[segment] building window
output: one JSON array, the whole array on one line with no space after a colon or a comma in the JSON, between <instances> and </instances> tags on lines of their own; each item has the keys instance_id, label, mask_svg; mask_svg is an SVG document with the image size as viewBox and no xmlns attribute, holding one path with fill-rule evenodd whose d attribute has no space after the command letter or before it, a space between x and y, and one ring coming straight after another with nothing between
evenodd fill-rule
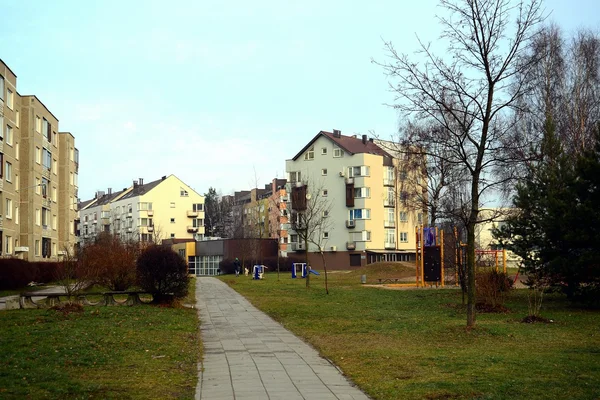
<instances>
[{"instance_id":1,"label":"building window","mask_svg":"<svg viewBox=\"0 0 600 400\"><path fill-rule=\"evenodd\" d=\"M16 113L15 118L15 124L18 129L20 125L20 112L21 111L17 110L14 112Z\"/></svg>"},{"instance_id":2,"label":"building window","mask_svg":"<svg viewBox=\"0 0 600 400\"><path fill-rule=\"evenodd\" d=\"M399 220L402 222L407 222L408 220L408 216L407 212L403 211L402 210L399 214Z\"/></svg>"},{"instance_id":3,"label":"building window","mask_svg":"<svg viewBox=\"0 0 600 400\"><path fill-rule=\"evenodd\" d=\"M361 187L357 188L354 188L354 197L357 198L369 198L370 196L370 188L366 187Z\"/></svg>"},{"instance_id":4,"label":"building window","mask_svg":"<svg viewBox=\"0 0 600 400\"><path fill-rule=\"evenodd\" d=\"M314 147L313 145L304 155L304 160L313 160L314 158Z\"/></svg>"},{"instance_id":5,"label":"building window","mask_svg":"<svg viewBox=\"0 0 600 400\"><path fill-rule=\"evenodd\" d=\"M1 74L0 76L0 100L4 100L4 87L5 89L4 82L4 78Z\"/></svg>"},{"instance_id":6,"label":"building window","mask_svg":"<svg viewBox=\"0 0 600 400\"><path fill-rule=\"evenodd\" d=\"M338 158L342 157L344 153L342 149L338 147L334 147L333 152L333 156L334 158Z\"/></svg>"},{"instance_id":7,"label":"building window","mask_svg":"<svg viewBox=\"0 0 600 400\"><path fill-rule=\"evenodd\" d=\"M35 240L35 256L40 256L40 240Z\"/></svg>"},{"instance_id":8,"label":"building window","mask_svg":"<svg viewBox=\"0 0 600 400\"><path fill-rule=\"evenodd\" d=\"M351 209L353 210L349 210L349 218L350 220L363 219L370 219L370 209Z\"/></svg>"},{"instance_id":9,"label":"building window","mask_svg":"<svg viewBox=\"0 0 600 400\"><path fill-rule=\"evenodd\" d=\"M35 153L35 161L37 164L41 164L42 155L41 148L37 147L36 146Z\"/></svg>"},{"instance_id":10,"label":"building window","mask_svg":"<svg viewBox=\"0 0 600 400\"><path fill-rule=\"evenodd\" d=\"M5 177L7 182L11 182L12 180L12 165L11 163L7 161L5 167Z\"/></svg>"},{"instance_id":11,"label":"building window","mask_svg":"<svg viewBox=\"0 0 600 400\"><path fill-rule=\"evenodd\" d=\"M173 223L175 223L175 218L170 218L170 222Z\"/></svg>"},{"instance_id":12,"label":"building window","mask_svg":"<svg viewBox=\"0 0 600 400\"><path fill-rule=\"evenodd\" d=\"M15 174L15 183L14 181L15 187L15 191L18 191L19 189L19 175Z\"/></svg>"},{"instance_id":13,"label":"building window","mask_svg":"<svg viewBox=\"0 0 600 400\"><path fill-rule=\"evenodd\" d=\"M323 197L327 197L328 195L328 191L327 189L323 189L322 191L322 195Z\"/></svg>"},{"instance_id":14,"label":"building window","mask_svg":"<svg viewBox=\"0 0 600 400\"><path fill-rule=\"evenodd\" d=\"M57 175L58 170L58 166L57 161L56 159L53 159L53 163L52 168L54 175Z\"/></svg>"},{"instance_id":15,"label":"building window","mask_svg":"<svg viewBox=\"0 0 600 400\"><path fill-rule=\"evenodd\" d=\"M322 216L323 218L327 218L329 215L329 211L326 210L322 212Z\"/></svg>"},{"instance_id":16,"label":"building window","mask_svg":"<svg viewBox=\"0 0 600 400\"><path fill-rule=\"evenodd\" d=\"M40 209L36 209L35 212L35 221L37 226L40 226L41 224L41 211Z\"/></svg>"},{"instance_id":17,"label":"building window","mask_svg":"<svg viewBox=\"0 0 600 400\"><path fill-rule=\"evenodd\" d=\"M387 221L391 223L394 223L395 219L395 210L392 208L388 208L387 211Z\"/></svg>"},{"instance_id":18,"label":"building window","mask_svg":"<svg viewBox=\"0 0 600 400\"><path fill-rule=\"evenodd\" d=\"M52 254L57 254L57 247L56 243L53 242L52 245Z\"/></svg>"},{"instance_id":19,"label":"building window","mask_svg":"<svg viewBox=\"0 0 600 400\"><path fill-rule=\"evenodd\" d=\"M74 183L74 176L72 172L70 172L70 185L72 186Z\"/></svg>"},{"instance_id":20,"label":"building window","mask_svg":"<svg viewBox=\"0 0 600 400\"><path fill-rule=\"evenodd\" d=\"M294 171L289 173L290 175L290 182L292 183L301 182L301 171Z\"/></svg>"},{"instance_id":21,"label":"building window","mask_svg":"<svg viewBox=\"0 0 600 400\"><path fill-rule=\"evenodd\" d=\"M50 170L51 168L52 156L51 152L44 148L42 151L42 163L45 169Z\"/></svg>"},{"instance_id":22,"label":"building window","mask_svg":"<svg viewBox=\"0 0 600 400\"><path fill-rule=\"evenodd\" d=\"M322 234L323 239L328 239L329 237L329 232L323 232L323 236Z\"/></svg>"},{"instance_id":23,"label":"building window","mask_svg":"<svg viewBox=\"0 0 600 400\"><path fill-rule=\"evenodd\" d=\"M58 216L54 215L52 217L52 226L53 230L56 230L57 228L57 217Z\"/></svg>"},{"instance_id":24,"label":"building window","mask_svg":"<svg viewBox=\"0 0 600 400\"><path fill-rule=\"evenodd\" d=\"M368 166L356 166L354 167L348 167L348 177L370 176L370 167Z\"/></svg>"},{"instance_id":25,"label":"building window","mask_svg":"<svg viewBox=\"0 0 600 400\"><path fill-rule=\"evenodd\" d=\"M327 155L327 148L322 148L321 150L321 154L323 155Z\"/></svg>"},{"instance_id":26,"label":"building window","mask_svg":"<svg viewBox=\"0 0 600 400\"><path fill-rule=\"evenodd\" d=\"M19 206L15 207L15 224L19 224L19 207L17 207Z\"/></svg>"},{"instance_id":27,"label":"building window","mask_svg":"<svg viewBox=\"0 0 600 400\"><path fill-rule=\"evenodd\" d=\"M361 232L362 236L362 240L365 241L371 241L371 231L363 231Z\"/></svg>"},{"instance_id":28,"label":"building window","mask_svg":"<svg viewBox=\"0 0 600 400\"><path fill-rule=\"evenodd\" d=\"M5 248L6 254L12 254L12 237L10 236L6 236L5 243L6 241L6 246Z\"/></svg>"},{"instance_id":29,"label":"building window","mask_svg":"<svg viewBox=\"0 0 600 400\"><path fill-rule=\"evenodd\" d=\"M35 193L37 194L41 194L41 181L40 179L36 177L35 180Z\"/></svg>"},{"instance_id":30,"label":"building window","mask_svg":"<svg viewBox=\"0 0 600 400\"><path fill-rule=\"evenodd\" d=\"M11 126L7 125L6 126L6 136L5 136L7 144L12 146L13 144L13 129Z\"/></svg>"},{"instance_id":31,"label":"building window","mask_svg":"<svg viewBox=\"0 0 600 400\"><path fill-rule=\"evenodd\" d=\"M395 229L385 229L385 242L394 244L395 242Z\"/></svg>"},{"instance_id":32,"label":"building window","mask_svg":"<svg viewBox=\"0 0 600 400\"><path fill-rule=\"evenodd\" d=\"M14 107L14 96L13 92L9 89L7 89L7 98L6 103L8 108L12 110Z\"/></svg>"},{"instance_id":33,"label":"building window","mask_svg":"<svg viewBox=\"0 0 600 400\"><path fill-rule=\"evenodd\" d=\"M12 219L12 207L13 207L11 199L6 199L6 207L5 214L7 219Z\"/></svg>"},{"instance_id":34,"label":"building window","mask_svg":"<svg viewBox=\"0 0 600 400\"><path fill-rule=\"evenodd\" d=\"M183 197L188 197L188 191L183 188L180 188L180 196Z\"/></svg>"},{"instance_id":35,"label":"building window","mask_svg":"<svg viewBox=\"0 0 600 400\"><path fill-rule=\"evenodd\" d=\"M171 238L175 238L175 233L171 233L170 236Z\"/></svg>"},{"instance_id":36,"label":"building window","mask_svg":"<svg viewBox=\"0 0 600 400\"><path fill-rule=\"evenodd\" d=\"M407 243L408 241L408 232L400 232L399 235L399 239L401 243Z\"/></svg>"},{"instance_id":37,"label":"building window","mask_svg":"<svg viewBox=\"0 0 600 400\"><path fill-rule=\"evenodd\" d=\"M15 159L18 160L19 160L19 151L20 149L19 144L17 141L15 144ZM17 126L18 128L18 125Z\"/></svg>"},{"instance_id":38,"label":"building window","mask_svg":"<svg viewBox=\"0 0 600 400\"><path fill-rule=\"evenodd\" d=\"M41 133L42 126L41 119L39 116L36 116L35 123L35 129L37 133Z\"/></svg>"},{"instance_id":39,"label":"building window","mask_svg":"<svg viewBox=\"0 0 600 400\"><path fill-rule=\"evenodd\" d=\"M57 189L56 187L52 187L52 201L56 203L57 201Z\"/></svg>"},{"instance_id":40,"label":"building window","mask_svg":"<svg viewBox=\"0 0 600 400\"><path fill-rule=\"evenodd\" d=\"M322 169L321 172L322 175L325 176L327 175L327 169Z\"/></svg>"},{"instance_id":41,"label":"building window","mask_svg":"<svg viewBox=\"0 0 600 400\"><path fill-rule=\"evenodd\" d=\"M203 211L203 204L201 203L195 203L197 204L193 204L193 211L195 212L199 212Z\"/></svg>"}]
</instances>

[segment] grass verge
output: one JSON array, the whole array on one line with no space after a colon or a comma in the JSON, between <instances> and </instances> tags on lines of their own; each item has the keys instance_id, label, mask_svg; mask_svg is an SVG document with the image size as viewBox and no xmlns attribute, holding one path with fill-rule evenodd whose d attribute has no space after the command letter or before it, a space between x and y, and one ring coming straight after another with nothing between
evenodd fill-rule
<instances>
[{"instance_id":1,"label":"grass verge","mask_svg":"<svg viewBox=\"0 0 600 400\"><path fill-rule=\"evenodd\" d=\"M0 312L0 323L2 329L0 353L0 399L45 398L77 399L81 398L98 399L193 399L197 378L197 363L199 359L199 336L196 310L187 308L167 308L144 305L133 307L85 307L84 312L66 314L52 310L20 310Z\"/></svg>"},{"instance_id":2,"label":"grass verge","mask_svg":"<svg viewBox=\"0 0 600 400\"><path fill-rule=\"evenodd\" d=\"M476 330L465 331L466 316L459 289L441 289L387 290L360 285L360 275L365 274L369 277L395 277L403 271L410 273L410 266L397 266L397 271L362 269L347 273L333 273L329 275L330 295L325 295L323 275L311 278L311 288L306 290L303 279L291 279L287 274L278 281L275 274L267 274L265 280L235 279L223 276L224 281L290 330L306 340L337 365L372 398L380 400L405 398L410 399L583 399L600 398L600 337L598 312L573 308L561 295L547 296L541 314L554 322L547 324L527 324L519 322L527 313L527 290L514 290L506 305L512 311L504 314L478 314Z\"/></svg>"}]
</instances>

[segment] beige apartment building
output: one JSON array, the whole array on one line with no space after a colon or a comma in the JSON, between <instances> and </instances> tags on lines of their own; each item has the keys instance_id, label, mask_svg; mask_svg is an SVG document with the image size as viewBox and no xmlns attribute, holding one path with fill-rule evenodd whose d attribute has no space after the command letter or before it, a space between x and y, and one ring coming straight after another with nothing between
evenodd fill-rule
<instances>
[{"instance_id":1,"label":"beige apartment building","mask_svg":"<svg viewBox=\"0 0 600 400\"><path fill-rule=\"evenodd\" d=\"M17 78L7 65L0 60L0 128L2 139L0 143L0 211L0 247L2 257L16 257L32 261L56 261L68 251L72 251L75 243L75 230L78 164L78 153L73 134L60 132L58 118L34 95L20 95L17 91Z\"/></svg>"},{"instance_id":2,"label":"beige apartment building","mask_svg":"<svg viewBox=\"0 0 600 400\"><path fill-rule=\"evenodd\" d=\"M317 245L309 243L308 250L296 231L292 230L294 221L300 221L299 214L308 212L299 209L293 203L301 203L310 209L311 205L320 209L323 228L313 234L319 237L315 241L323 249L329 268L344 268L364 265L379 261L414 261L416 248L416 225L423 223L425 210L408 208L402 200L405 196L401 183L401 161L366 136L344 136L338 129L331 132L321 131L301 150L291 159L286 161L286 171L288 178L289 207L291 223L284 226L289 229L289 247L296 252L309 251L309 260L317 267L322 264Z\"/></svg>"},{"instance_id":3,"label":"beige apartment building","mask_svg":"<svg viewBox=\"0 0 600 400\"><path fill-rule=\"evenodd\" d=\"M120 191L114 192L110 189L97 192L95 198L81 203L80 208L80 226L79 233L80 241L84 243L95 238L98 233L105 232L111 233L125 240L129 240L158 243L165 239L178 239L203 240L205 231L204 222L205 218L204 197L198 193L174 175L170 175L147 183L141 178L134 180L131 186Z\"/></svg>"}]
</instances>

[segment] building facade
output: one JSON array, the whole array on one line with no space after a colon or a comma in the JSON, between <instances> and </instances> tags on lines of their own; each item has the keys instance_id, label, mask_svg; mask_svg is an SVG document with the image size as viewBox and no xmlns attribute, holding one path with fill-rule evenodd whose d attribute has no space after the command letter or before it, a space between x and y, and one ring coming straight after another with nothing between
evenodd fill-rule
<instances>
[{"instance_id":1,"label":"building facade","mask_svg":"<svg viewBox=\"0 0 600 400\"><path fill-rule=\"evenodd\" d=\"M111 233L125 240L160 243L164 239L180 239L201 240L204 236L204 196L200 195L174 175L170 175L145 184L142 178L134 181L130 187L114 193L109 188L107 192L97 192L95 198L87 201L82 205L80 213L80 238L83 243L94 238L101 232Z\"/></svg>"},{"instance_id":2,"label":"building facade","mask_svg":"<svg viewBox=\"0 0 600 400\"><path fill-rule=\"evenodd\" d=\"M59 132L59 121L45 105L34 95L20 95L17 91L16 75L0 60L0 204L2 216L0 220L0 249L3 257L16 257L32 261L56 261L68 252L72 252L76 242L75 231L79 157L72 133Z\"/></svg>"},{"instance_id":3,"label":"building facade","mask_svg":"<svg viewBox=\"0 0 600 400\"><path fill-rule=\"evenodd\" d=\"M321 131L299 152L291 159L286 161L286 172L288 176L287 191L289 195L290 223L285 225L290 230L289 247L297 252L309 251L309 260L316 266L322 264L320 255L314 255L321 246L330 269L362 266L377 261L407 261L414 260L416 249L416 226L423 222L424 210L406 206L399 173L401 161L365 136L343 136L339 130L331 132ZM318 211L319 215L310 215L307 230L313 242L306 245L298 231L309 213Z\"/></svg>"}]
</instances>

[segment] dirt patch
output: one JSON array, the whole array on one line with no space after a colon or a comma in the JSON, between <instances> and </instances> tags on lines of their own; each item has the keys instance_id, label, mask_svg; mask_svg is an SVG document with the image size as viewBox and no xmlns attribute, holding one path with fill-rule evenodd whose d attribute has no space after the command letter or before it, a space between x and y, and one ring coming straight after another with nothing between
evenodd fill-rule
<instances>
[{"instance_id":1,"label":"dirt patch","mask_svg":"<svg viewBox=\"0 0 600 400\"><path fill-rule=\"evenodd\" d=\"M539 316L534 316L530 315L525 317L520 321L523 323L552 323L555 321Z\"/></svg>"},{"instance_id":2,"label":"dirt patch","mask_svg":"<svg viewBox=\"0 0 600 400\"><path fill-rule=\"evenodd\" d=\"M84 307L80 304L76 303L72 303L68 302L69 303L62 303L51 307L51 310L57 311L63 313L63 315L67 315L73 313L81 313L84 311Z\"/></svg>"},{"instance_id":3,"label":"dirt patch","mask_svg":"<svg viewBox=\"0 0 600 400\"><path fill-rule=\"evenodd\" d=\"M510 313L511 311L507 308L504 306L499 304L493 305L485 303L478 303L477 302L476 307L477 312L486 313Z\"/></svg>"}]
</instances>

